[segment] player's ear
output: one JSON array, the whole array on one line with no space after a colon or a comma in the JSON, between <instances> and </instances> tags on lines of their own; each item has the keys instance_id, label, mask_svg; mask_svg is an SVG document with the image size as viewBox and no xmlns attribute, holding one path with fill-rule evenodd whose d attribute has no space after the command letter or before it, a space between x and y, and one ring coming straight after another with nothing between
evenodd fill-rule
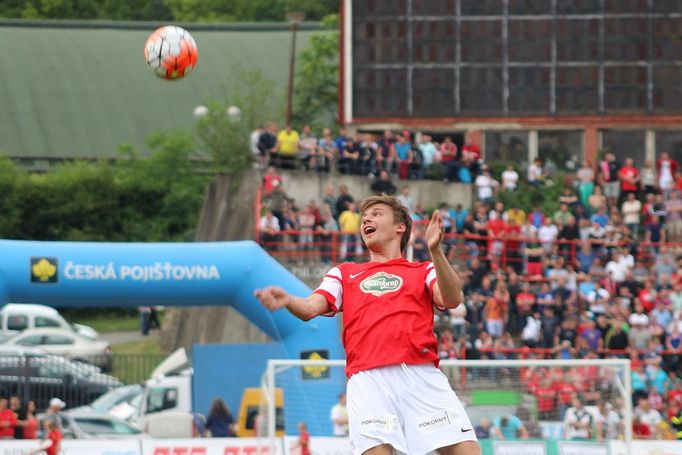
<instances>
[{"instance_id":1,"label":"player's ear","mask_svg":"<svg viewBox=\"0 0 682 455\"><path fill-rule=\"evenodd\" d=\"M406 223L397 223L396 228L396 232L401 234L405 232L407 228L405 224Z\"/></svg>"}]
</instances>

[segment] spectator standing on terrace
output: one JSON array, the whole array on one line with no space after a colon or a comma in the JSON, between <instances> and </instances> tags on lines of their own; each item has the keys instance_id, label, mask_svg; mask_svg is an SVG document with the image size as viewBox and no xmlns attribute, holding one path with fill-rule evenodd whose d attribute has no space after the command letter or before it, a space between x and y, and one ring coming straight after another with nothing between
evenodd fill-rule
<instances>
[{"instance_id":1,"label":"spectator standing on terrace","mask_svg":"<svg viewBox=\"0 0 682 455\"><path fill-rule=\"evenodd\" d=\"M645 160L644 164L640 172L641 176L641 186L645 194L655 193L657 184L656 173L652 160Z\"/></svg>"},{"instance_id":2,"label":"spectator standing on terrace","mask_svg":"<svg viewBox=\"0 0 682 455\"><path fill-rule=\"evenodd\" d=\"M670 158L667 152L662 152L656 163L657 174L658 176L658 187L660 192L667 196L669 191L673 189L675 180L674 177L678 171L678 165L677 161Z\"/></svg>"},{"instance_id":3,"label":"spectator standing on terrace","mask_svg":"<svg viewBox=\"0 0 682 455\"><path fill-rule=\"evenodd\" d=\"M17 417L13 410L8 407L8 401L5 397L0 397L0 439L13 439L14 437L15 426L17 425Z\"/></svg>"},{"instance_id":4,"label":"spectator standing on terrace","mask_svg":"<svg viewBox=\"0 0 682 455\"><path fill-rule=\"evenodd\" d=\"M475 184L477 188L478 199L482 202L486 203L491 202L496 192L499 185L497 181L493 179L488 168L484 167L482 170L482 174L476 177Z\"/></svg>"},{"instance_id":5,"label":"spectator standing on terrace","mask_svg":"<svg viewBox=\"0 0 682 455\"><path fill-rule=\"evenodd\" d=\"M623 217L623 221L632 234L634 239L639 235L640 215L642 208L642 204L636 197L635 193L629 192L627 195L627 200L621 205L621 212Z\"/></svg>"},{"instance_id":6,"label":"spectator standing on terrace","mask_svg":"<svg viewBox=\"0 0 682 455\"><path fill-rule=\"evenodd\" d=\"M667 238L669 242L680 242L682 239L682 200L677 190L670 191L669 199L665 202L666 218L666 224Z\"/></svg>"},{"instance_id":7,"label":"spectator standing on terrace","mask_svg":"<svg viewBox=\"0 0 682 455\"><path fill-rule=\"evenodd\" d=\"M307 205L298 214L297 219L298 227L300 232L299 237L299 241L303 250L310 250L314 247L313 243L314 239L313 234L313 230L316 224L315 216L311 206Z\"/></svg>"},{"instance_id":8,"label":"spectator standing on terrace","mask_svg":"<svg viewBox=\"0 0 682 455\"><path fill-rule=\"evenodd\" d=\"M264 188L264 195L270 194L277 186L282 186L283 182L282 178L274 167L270 165L267 169L265 174L263 178Z\"/></svg>"},{"instance_id":9,"label":"spectator standing on terrace","mask_svg":"<svg viewBox=\"0 0 682 455\"><path fill-rule=\"evenodd\" d=\"M263 166L267 165L274 161L277 153L277 133L278 125L274 122L267 122L259 138L257 146L261 154Z\"/></svg>"},{"instance_id":10,"label":"spectator standing on terrace","mask_svg":"<svg viewBox=\"0 0 682 455\"><path fill-rule=\"evenodd\" d=\"M409 141L409 132L404 132L397 136L397 140L393 145L393 153L396 158L398 165L398 175L401 180L408 179L409 175L409 169L413 159L413 154L411 149L411 145Z\"/></svg>"},{"instance_id":11,"label":"spectator standing on terrace","mask_svg":"<svg viewBox=\"0 0 682 455\"><path fill-rule=\"evenodd\" d=\"M467 134L465 140L466 141L462 147L462 151L461 158L463 166L468 169L471 175L477 175L479 172L482 159L481 149L479 145L474 142L471 134Z\"/></svg>"},{"instance_id":12,"label":"spectator standing on terrace","mask_svg":"<svg viewBox=\"0 0 682 455\"><path fill-rule=\"evenodd\" d=\"M340 216L341 213L347 210L347 204L350 202L354 202L354 198L350 195L348 187L344 184L339 184L339 195L335 202L336 212L337 216Z\"/></svg>"},{"instance_id":13,"label":"spectator standing on terrace","mask_svg":"<svg viewBox=\"0 0 682 455\"><path fill-rule=\"evenodd\" d=\"M292 169L296 167L296 161L298 157L299 149L299 143L300 137L298 132L293 129L291 125L287 125L285 129L279 131L277 135L277 158L280 166Z\"/></svg>"},{"instance_id":14,"label":"spectator standing on terrace","mask_svg":"<svg viewBox=\"0 0 682 455\"><path fill-rule=\"evenodd\" d=\"M267 209L265 213L261 218L259 223L260 237L261 242L269 249L276 251L278 246L276 244L279 240L280 224L278 219L273 214L271 210Z\"/></svg>"},{"instance_id":15,"label":"spectator standing on terrace","mask_svg":"<svg viewBox=\"0 0 682 455\"><path fill-rule=\"evenodd\" d=\"M298 156L305 170L317 169L317 145L318 141L309 125L304 125L300 135Z\"/></svg>"},{"instance_id":16,"label":"spectator standing on terrace","mask_svg":"<svg viewBox=\"0 0 682 455\"><path fill-rule=\"evenodd\" d=\"M372 177L377 174L377 165L376 165L379 148L378 144L374 141L372 136L369 132L363 135L362 141L358 144L359 154L359 175L366 175Z\"/></svg>"},{"instance_id":17,"label":"spectator standing on terrace","mask_svg":"<svg viewBox=\"0 0 682 455\"><path fill-rule=\"evenodd\" d=\"M377 166L378 171L384 170L390 173L395 172L396 163L395 162L396 159L393 145L396 141L396 140L391 130L385 130L381 138L378 143Z\"/></svg>"},{"instance_id":18,"label":"spectator standing on terrace","mask_svg":"<svg viewBox=\"0 0 682 455\"><path fill-rule=\"evenodd\" d=\"M594 169L588 160L583 160L582 167L577 171L578 185L578 191L581 203L584 207L588 207L588 198L593 193L595 185L594 186L595 176Z\"/></svg>"},{"instance_id":19,"label":"spectator standing on terrace","mask_svg":"<svg viewBox=\"0 0 682 455\"><path fill-rule=\"evenodd\" d=\"M264 129L262 126L258 126L250 135L249 140L249 144L251 153L254 161L259 169L264 169L266 165L266 157L261 151L258 146L261 134L263 133Z\"/></svg>"},{"instance_id":20,"label":"spectator standing on terrace","mask_svg":"<svg viewBox=\"0 0 682 455\"><path fill-rule=\"evenodd\" d=\"M634 165L634 160L628 157L625 161L625 165L620 169L618 175L621 186L621 195L626 196L631 193L637 195L639 191L639 187L641 179L640 172Z\"/></svg>"},{"instance_id":21,"label":"spectator standing on terrace","mask_svg":"<svg viewBox=\"0 0 682 455\"><path fill-rule=\"evenodd\" d=\"M413 198L410 194L410 188L407 184L401 188L400 194L396 197L401 203L404 207L408 209L408 213L412 214L415 209L415 203Z\"/></svg>"},{"instance_id":22,"label":"spectator standing on terrace","mask_svg":"<svg viewBox=\"0 0 682 455\"><path fill-rule=\"evenodd\" d=\"M558 238L559 230L556 225L552 222L551 218L545 218L542 226L538 230L537 237L545 251L548 254L553 252L555 242Z\"/></svg>"},{"instance_id":23,"label":"spectator standing on terrace","mask_svg":"<svg viewBox=\"0 0 682 455\"><path fill-rule=\"evenodd\" d=\"M545 175L542 166L542 162L539 158L535 158L529 166L527 172L527 179L528 183L534 186L541 186L544 182Z\"/></svg>"},{"instance_id":24,"label":"spectator standing on terrace","mask_svg":"<svg viewBox=\"0 0 682 455\"><path fill-rule=\"evenodd\" d=\"M333 247L332 242L334 233L339 231L338 223L337 222L332 215L329 207L323 207L321 211L321 223L315 227L315 232L320 243L321 260L326 263L332 261L332 251Z\"/></svg>"},{"instance_id":25,"label":"spectator standing on terrace","mask_svg":"<svg viewBox=\"0 0 682 455\"><path fill-rule=\"evenodd\" d=\"M335 161L339 155L339 151L336 143L333 138L330 128L324 128L322 137L319 139L316 164L316 168L317 172L329 172L333 169Z\"/></svg>"},{"instance_id":26,"label":"spectator standing on terrace","mask_svg":"<svg viewBox=\"0 0 682 455\"><path fill-rule=\"evenodd\" d=\"M431 167L439 162L440 156L438 151L432 141L432 137L427 134L422 134L421 142L418 146L422 154L423 160L423 165L426 171Z\"/></svg>"},{"instance_id":27,"label":"spectator standing on terrace","mask_svg":"<svg viewBox=\"0 0 682 455\"><path fill-rule=\"evenodd\" d=\"M388 172L384 170L379 172L379 177L372 183L370 187L371 191L375 194L381 194L394 195L397 190L396 185L392 181Z\"/></svg>"},{"instance_id":28,"label":"spectator standing on terrace","mask_svg":"<svg viewBox=\"0 0 682 455\"><path fill-rule=\"evenodd\" d=\"M658 254L660 243L666 242L666 233L664 229L664 226L661 222L659 216L654 215L650 224L646 226L645 242L653 244L650 248L654 254Z\"/></svg>"},{"instance_id":29,"label":"spectator standing on terrace","mask_svg":"<svg viewBox=\"0 0 682 455\"><path fill-rule=\"evenodd\" d=\"M618 175L620 166L616 161L615 155L611 152L607 152L599 163L598 170L599 182L603 189L604 195L608 200L610 205L615 205L620 195L620 183L618 179Z\"/></svg>"},{"instance_id":30,"label":"spectator standing on terrace","mask_svg":"<svg viewBox=\"0 0 682 455\"><path fill-rule=\"evenodd\" d=\"M345 260L348 255L352 255L349 260L359 260L362 253L362 246L360 240L360 232L361 218L354 202L348 202L346 210L339 215L339 226L342 233L342 240L340 254L341 260Z\"/></svg>"},{"instance_id":31,"label":"spectator standing on terrace","mask_svg":"<svg viewBox=\"0 0 682 455\"><path fill-rule=\"evenodd\" d=\"M451 137L446 136L440 146L440 161L444 169L444 180L450 181L450 182L458 180L458 152L457 145L453 142ZM466 184L471 182L462 182Z\"/></svg>"},{"instance_id":32,"label":"spectator standing on terrace","mask_svg":"<svg viewBox=\"0 0 682 455\"><path fill-rule=\"evenodd\" d=\"M514 191L517 189L519 178L519 174L514 168L513 164L507 164L507 170L503 171L501 176L502 184L502 189L506 191Z\"/></svg>"}]
</instances>

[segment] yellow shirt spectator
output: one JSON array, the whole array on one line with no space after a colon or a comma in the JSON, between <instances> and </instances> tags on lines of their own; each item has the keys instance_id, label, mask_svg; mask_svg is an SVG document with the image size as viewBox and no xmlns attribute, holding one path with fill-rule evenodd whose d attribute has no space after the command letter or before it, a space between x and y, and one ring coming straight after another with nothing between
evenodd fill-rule
<instances>
[{"instance_id":1,"label":"yellow shirt spectator","mask_svg":"<svg viewBox=\"0 0 682 455\"><path fill-rule=\"evenodd\" d=\"M361 217L359 213L349 210L345 210L347 211L342 212L338 219L340 230L341 232L350 233L357 233L360 231L361 221Z\"/></svg>"},{"instance_id":2,"label":"yellow shirt spectator","mask_svg":"<svg viewBox=\"0 0 682 455\"><path fill-rule=\"evenodd\" d=\"M507 210L507 220L513 219L516 223L517 226L521 226L525 223L526 217L525 211L521 209L515 208L511 208Z\"/></svg>"},{"instance_id":3,"label":"yellow shirt spectator","mask_svg":"<svg viewBox=\"0 0 682 455\"><path fill-rule=\"evenodd\" d=\"M298 155L299 136L298 132L290 128L288 128L278 132L277 137L278 149L278 153L282 156L288 156L290 157Z\"/></svg>"}]
</instances>

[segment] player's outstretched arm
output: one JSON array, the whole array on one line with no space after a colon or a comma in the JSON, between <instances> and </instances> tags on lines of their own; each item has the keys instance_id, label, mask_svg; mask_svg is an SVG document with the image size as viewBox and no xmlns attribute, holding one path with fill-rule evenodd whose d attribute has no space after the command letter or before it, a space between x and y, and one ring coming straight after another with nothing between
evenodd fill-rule
<instances>
[{"instance_id":1,"label":"player's outstretched arm","mask_svg":"<svg viewBox=\"0 0 682 455\"><path fill-rule=\"evenodd\" d=\"M282 308L285 308L295 316L302 320L307 321L316 316L324 314L329 311L329 306L326 300L323 296L314 293L305 298L293 296L289 294L282 288L276 286L272 286L263 289L259 289L254 292L255 296L263 306L272 311Z\"/></svg>"},{"instance_id":2,"label":"player's outstretched arm","mask_svg":"<svg viewBox=\"0 0 682 455\"><path fill-rule=\"evenodd\" d=\"M427 227L425 235L430 255L437 277L436 282L433 288L433 299L437 306L448 308L455 308L463 301L462 284L460 279L449 263L445 255L441 246L444 236L444 232L441 214L438 210L435 210Z\"/></svg>"}]
</instances>

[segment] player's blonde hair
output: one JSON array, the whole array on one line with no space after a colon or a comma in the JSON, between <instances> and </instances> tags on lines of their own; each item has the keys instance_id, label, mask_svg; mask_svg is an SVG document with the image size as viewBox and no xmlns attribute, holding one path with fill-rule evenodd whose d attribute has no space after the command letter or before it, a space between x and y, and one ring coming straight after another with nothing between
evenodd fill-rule
<instances>
[{"instance_id":1,"label":"player's blonde hair","mask_svg":"<svg viewBox=\"0 0 682 455\"><path fill-rule=\"evenodd\" d=\"M387 204L392 210L394 218L394 223L399 224L405 224L406 228L405 232L402 234L400 248L402 253L404 251L409 241L412 229L412 220L408 211L397 198L383 193L382 194L370 196L363 199L360 205L360 215L364 214L367 209L377 204Z\"/></svg>"}]
</instances>

